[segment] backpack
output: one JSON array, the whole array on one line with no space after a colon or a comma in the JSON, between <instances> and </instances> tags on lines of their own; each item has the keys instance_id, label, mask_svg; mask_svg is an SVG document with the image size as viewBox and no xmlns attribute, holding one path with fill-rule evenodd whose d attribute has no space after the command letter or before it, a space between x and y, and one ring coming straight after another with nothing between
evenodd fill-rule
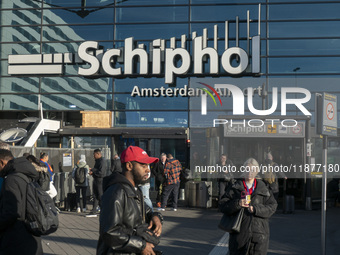
<instances>
[{"instance_id":1,"label":"backpack","mask_svg":"<svg viewBox=\"0 0 340 255\"><path fill-rule=\"evenodd\" d=\"M77 167L77 169L75 171L75 177L74 175L75 183L78 184L82 184L84 183L86 178L85 176L85 172L86 168L84 167Z\"/></svg>"},{"instance_id":2,"label":"backpack","mask_svg":"<svg viewBox=\"0 0 340 255\"><path fill-rule=\"evenodd\" d=\"M40 186L37 181L30 181L27 176L21 173L16 173L17 177L18 176L27 182L26 197L26 203L25 218L24 222L27 230L35 236L47 235L52 233L56 231L59 225L58 214L57 210L51 197Z\"/></svg>"},{"instance_id":3,"label":"backpack","mask_svg":"<svg viewBox=\"0 0 340 255\"><path fill-rule=\"evenodd\" d=\"M48 172L40 171L39 174L38 184L41 186L42 190L47 191L50 189L50 174Z\"/></svg>"}]
</instances>

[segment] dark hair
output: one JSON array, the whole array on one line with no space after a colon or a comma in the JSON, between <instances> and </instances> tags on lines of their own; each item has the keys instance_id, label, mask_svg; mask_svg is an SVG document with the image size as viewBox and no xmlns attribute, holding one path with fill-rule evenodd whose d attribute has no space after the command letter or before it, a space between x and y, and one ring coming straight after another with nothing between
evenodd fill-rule
<instances>
[{"instance_id":1,"label":"dark hair","mask_svg":"<svg viewBox=\"0 0 340 255\"><path fill-rule=\"evenodd\" d=\"M125 163L121 163L122 170L122 174L123 174L127 171L126 164L128 162L123 162Z\"/></svg>"},{"instance_id":2,"label":"dark hair","mask_svg":"<svg viewBox=\"0 0 340 255\"><path fill-rule=\"evenodd\" d=\"M32 163L33 163L39 166L43 166L44 168L45 164L43 164L38 160L40 159L38 159L34 156L29 154L26 158L26 159Z\"/></svg>"},{"instance_id":3,"label":"dark hair","mask_svg":"<svg viewBox=\"0 0 340 255\"><path fill-rule=\"evenodd\" d=\"M27 158L30 154L31 153L26 153L28 152L24 153L23 152L23 157Z\"/></svg>"},{"instance_id":4,"label":"dark hair","mask_svg":"<svg viewBox=\"0 0 340 255\"><path fill-rule=\"evenodd\" d=\"M168 153L167 156L167 158L172 158L174 156L172 154Z\"/></svg>"},{"instance_id":5,"label":"dark hair","mask_svg":"<svg viewBox=\"0 0 340 255\"><path fill-rule=\"evenodd\" d=\"M0 159L3 160L10 160L14 158L11 152L11 151L4 149L0 149Z\"/></svg>"},{"instance_id":6,"label":"dark hair","mask_svg":"<svg viewBox=\"0 0 340 255\"><path fill-rule=\"evenodd\" d=\"M94 153L101 153L101 150L100 149L96 149L95 148Z\"/></svg>"},{"instance_id":7,"label":"dark hair","mask_svg":"<svg viewBox=\"0 0 340 255\"><path fill-rule=\"evenodd\" d=\"M41 152L40 155L40 159L42 159L46 156L48 156L48 154L44 152Z\"/></svg>"}]
</instances>

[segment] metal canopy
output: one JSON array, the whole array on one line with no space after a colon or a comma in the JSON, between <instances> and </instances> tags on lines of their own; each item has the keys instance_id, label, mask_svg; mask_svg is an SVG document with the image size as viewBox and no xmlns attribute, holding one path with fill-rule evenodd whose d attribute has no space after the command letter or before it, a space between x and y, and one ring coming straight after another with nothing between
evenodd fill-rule
<instances>
[{"instance_id":1,"label":"metal canopy","mask_svg":"<svg viewBox=\"0 0 340 255\"><path fill-rule=\"evenodd\" d=\"M131 128L133 127L127 128L108 128L104 129L94 128L82 128L68 127L64 127L59 130L59 134L63 136L104 136L121 135L125 138L162 138L183 139L187 139L187 128Z\"/></svg>"}]
</instances>

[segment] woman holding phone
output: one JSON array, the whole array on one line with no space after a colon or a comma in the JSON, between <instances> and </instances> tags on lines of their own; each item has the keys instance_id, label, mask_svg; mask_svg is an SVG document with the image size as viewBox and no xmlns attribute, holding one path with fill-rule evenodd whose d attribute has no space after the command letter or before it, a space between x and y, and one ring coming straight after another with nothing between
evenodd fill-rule
<instances>
[{"instance_id":1,"label":"woman holding phone","mask_svg":"<svg viewBox=\"0 0 340 255\"><path fill-rule=\"evenodd\" d=\"M269 219L274 213L277 207L277 203L272 194L268 189L264 182L255 178L259 171L260 171L258 162L254 158L250 158L243 164L244 178L239 179L230 186L222 197L219 205L221 212L230 215L236 213L244 207L244 212L240 232L238 233L230 233L229 242L229 247L230 255L266 255L269 243Z\"/></svg>"}]
</instances>

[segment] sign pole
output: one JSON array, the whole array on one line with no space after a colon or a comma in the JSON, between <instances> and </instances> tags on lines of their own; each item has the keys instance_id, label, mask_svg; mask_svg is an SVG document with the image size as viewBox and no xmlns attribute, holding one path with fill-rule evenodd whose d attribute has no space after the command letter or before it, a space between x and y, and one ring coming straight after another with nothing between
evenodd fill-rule
<instances>
[{"instance_id":1,"label":"sign pole","mask_svg":"<svg viewBox=\"0 0 340 255\"><path fill-rule=\"evenodd\" d=\"M322 200L321 223L321 239L322 255L326 255L326 222L327 200L327 176L328 172L327 155L328 140L328 136L337 136L337 96L332 94L327 93L323 93L323 95L316 93L316 118L317 134L323 135L323 146L322 165L323 169L322 184Z\"/></svg>"},{"instance_id":2,"label":"sign pole","mask_svg":"<svg viewBox=\"0 0 340 255\"><path fill-rule=\"evenodd\" d=\"M328 141L328 137L326 134L323 138L323 149L322 166L324 166L323 176L322 181L322 202L321 221L321 237L322 255L326 255L326 218L327 200L326 202L327 196L327 153Z\"/></svg>"}]
</instances>

